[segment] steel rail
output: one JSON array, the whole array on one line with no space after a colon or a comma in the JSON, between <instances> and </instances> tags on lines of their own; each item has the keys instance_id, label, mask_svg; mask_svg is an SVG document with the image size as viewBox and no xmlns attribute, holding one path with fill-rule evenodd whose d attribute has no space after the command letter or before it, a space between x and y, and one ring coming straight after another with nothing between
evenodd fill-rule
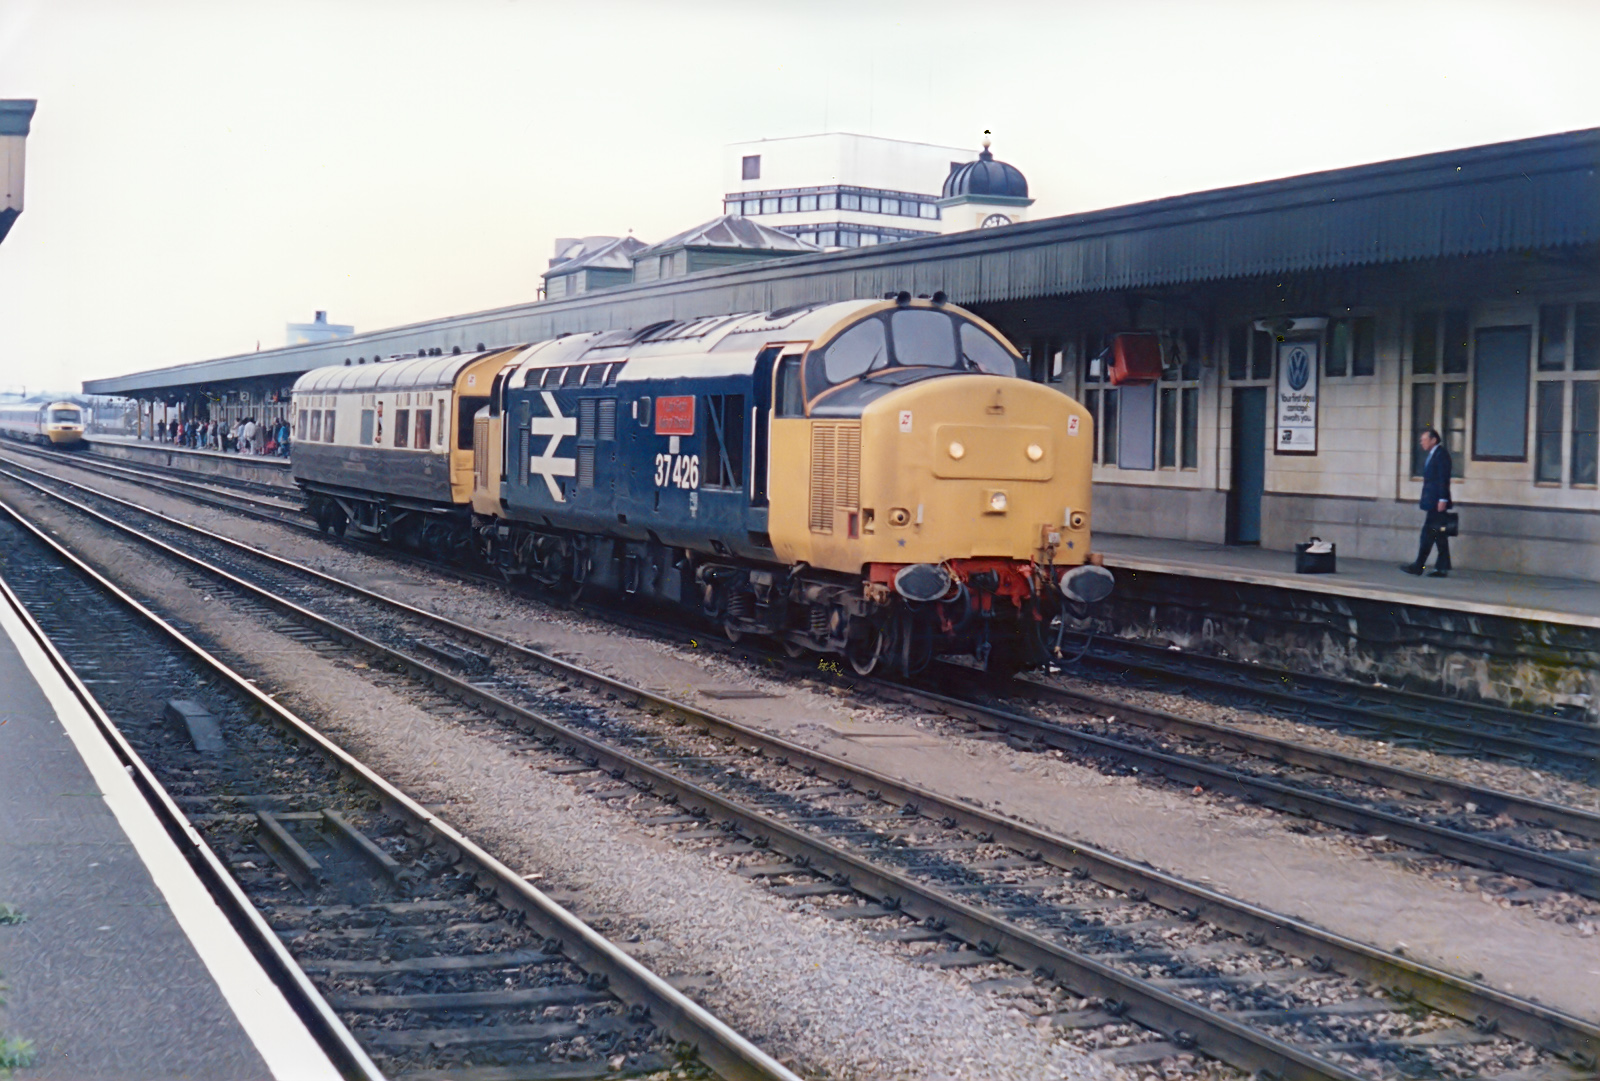
<instances>
[{"instance_id":1,"label":"steel rail","mask_svg":"<svg viewBox=\"0 0 1600 1081\"><path fill-rule=\"evenodd\" d=\"M430 834L476 871L481 885L492 889L508 908L523 913L547 934L561 941L564 956L578 966L607 975L610 989L625 1003L646 1006L664 1031L695 1048L703 1060L726 1081L801 1081L791 1071L516 874L502 862L362 763L315 727L279 703L45 533L3 498L0 509L96 586L219 678L231 691L245 699L259 715L311 746L349 777L378 798L386 810ZM210 566L79 505L102 521L157 545L203 570ZM205 846L176 805L167 800L170 813L177 815L195 845ZM268 935L276 938L257 913L255 919ZM371 1077L382 1077L367 1059ZM304 987L315 993L301 971ZM331 1008L322 1000L322 1008L332 1017ZM270 599L270 594L257 590L255 595Z\"/></svg>"},{"instance_id":2,"label":"steel rail","mask_svg":"<svg viewBox=\"0 0 1600 1081\"><path fill-rule=\"evenodd\" d=\"M1184 1040L1193 1036L1212 1053L1241 1068L1270 1070L1286 1078L1351 1076L1341 1068L1032 933L755 810L293 603L143 532L56 493L46 494L317 629L320 633L383 659L388 665L526 730L542 732L564 743L586 762L656 794L669 793L681 804L732 823L765 846L848 881L851 888L912 915L945 920L948 932L1026 970L1044 969L1071 987L1127 1002L1129 1018ZM1505 1033L1585 1062L1600 1055L1600 1026L1473 981L1206 889L1079 842L1004 818L912 784L849 763L543 653L342 583L307 568L297 569L517 654L553 674L570 675L627 702L697 724L766 757L877 793L881 799L922 817L944 817L1067 871L1075 870L1167 909L1360 978L1457 1017L1490 1019ZM281 558L257 552L275 563L298 567Z\"/></svg>"},{"instance_id":3,"label":"steel rail","mask_svg":"<svg viewBox=\"0 0 1600 1081\"><path fill-rule=\"evenodd\" d=\"M1175 663L1161 664L1155 658L1169 659L1172 652L1138 640L1114 639L1103 649L1091 649L1085 660L1098 666L1142 673L1165 682L1198 682L1235 695L1254 696L1286 707L1290 711L1336 723L1353 721L1362 726L1426 734L1426 738L1441 744L1479 752L1494 749L1513 759L1568 757L1591 764L1600 763L1600 727L1557 716L1529 712L1491 703L1458 700L1401 688L1375 686L1315 673L1301 673L1184 651ZM1150 654L1152 659L1144 662L1117 657L1114 650ZM1570 745L1557 749L1516 729L1525 729L1546 740L1559 740ZM1296 684L1312 689L1316 697L1287 688ZM1369 699L1368 703L1336 701L1333 696ZM1417 716L1395 712L1397 706L1420 711ZM1434 719L1429 714L1455 715L1447 721ZM1489 727L1460 727L1462 720ZM1218 672L1234 672L1239 678L1231 679Z\"/></svg>"},{"instance_id":4,"label":"steel rail","mask_svg":"<svg viewBox=\"0 0 1600 1081\"><path fill-rule=\"evenodd\" d=\"M1395 766L1184 716L1114 698L1058 687L1025 677L999 682L958 665L940 665L938 676L992 696L1021 698L1053 705L1061 705L1094 719L1115 717L1115 721L1216 743L1257 757L1412 794L1429 800L1444 799L1463 804L1470 802L1490 813L1506 813L1520 821L1600 840L1600 814L1403 767ZM969 718L981 723L988 718Z\"/></svg>"},{"instance_id":5,"label":"steel rail","mask_svg":"<svg viewBox=\"0 0 1600 1081\"><path fill-rule=\"evenodd\" d=\"M0 577L0 593L93 722L134 783L171 840L270 979L344 1078L383 1081L383 1075L313 984L225 866L199 834L139 754L133 748L4 579ZM21 524L28 525L1 499L0 507ZM83 565L59 548L63 557L85 572Z\"/></svg>"}]
</instances>

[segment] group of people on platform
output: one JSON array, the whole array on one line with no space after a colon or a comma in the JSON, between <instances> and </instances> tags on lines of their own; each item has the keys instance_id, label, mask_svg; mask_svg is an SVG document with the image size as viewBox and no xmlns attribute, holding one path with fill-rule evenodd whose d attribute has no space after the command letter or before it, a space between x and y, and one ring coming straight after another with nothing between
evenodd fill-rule
<instances>
[{"instance_id":1,"label":"group of people on platform","mask_svg":"<svg viewBox=\"0 0 1600 1081\"><path fill-rule=\"evenodd\" d=\"M231 425L225 418L215 421L191 419L183 423L175 419L155 426L157 438L164 442L196 449L207 449L221 452L289 457L291 439L290 426L286 416L262 423L251 417Z\"/></svg>"}]
</instances>

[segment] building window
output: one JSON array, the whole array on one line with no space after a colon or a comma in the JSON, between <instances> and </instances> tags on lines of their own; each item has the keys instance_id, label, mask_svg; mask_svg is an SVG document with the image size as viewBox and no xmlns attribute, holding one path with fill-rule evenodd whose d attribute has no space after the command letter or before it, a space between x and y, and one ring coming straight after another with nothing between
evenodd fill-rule
<instances>
[{"instance_id":1,"label":"building window","mask_svg":"<svg viewBox=\"0 0 1600 1081\"><path fill-rule=\"evenodd\" d=\"M818 235L815 231L806 231L798 234L799 238L807 243L816 244Z\"/></svg>"},{"instance_id":2,"label":"building window","mask_svg":"<svg viewBox=\"0 0 1600 1081\"><path fill-rule=\"evenodd\" d=\"M841 246L848 248L860 246L860 234L853 232L845 231L840 234L839 238Z\"/></svg>"},{"instance_id":3,"label":"building window","mask_svg":"<svg viewBox=\"0 0 1600 1081\"><path fill-rule=\"evenodd\" d=\"M817 198L818 200L817 209L822 210L833 210L838 209L838 193L822 193Z\"/></svg>"},{"instance_id":4,"label":"building window","mask_svg":"<svg viewBox=\"0 0 1600 1081\"><path fill-rule=\"evenodd\" d=\"M862 210L862 202L861 198L858 194L850 193L842 193L839 197L840 209L849 210Z\"/></svg>"},{"instance_id":5,"label":"building window","mask_svg":"<svg viewBox=\"0 0 1600 1081\"><path fill-rule=\"evenodd\" d=\"M747 181L759 179L761 175L761 159L759 155L742 156L742 179Z\"/></svg>"},{"instance_id":6,"label":"building window","mask_svg":"<svg viewBox=\"0 0 1600 1081\"><path fill-rule=\"evenodd\" d=\"M743 203L741 200L726 200L724 210L725 214L736 216L741 214Z\"/></svg>"},{"instance_id":7,"label":"building window","mask_svg":"<svg viewBox=\"0 0 1600 1081\"><path fill-rule=\"evenodd\" d=\"M882 214L889 215L900 215L900 200L893 198L884 197L880 201L880 208Z\"/></svg>"},{"instance_id":8,"label":"building window","mask_svg":"<svg viewBox=\"0 0 1600 1081\"><path fill-rule=\"evenodd\" d=\"M1425 457L1416 442L1421 432L1430 427L1439 432L1452 458L1452 476L1463 476L1466 450L1467 408L1467 345L1468 319L1465 310L1423 311L1412 315L1410 338L1410 362L1412 397L1412 477L1421 477ZM1523 401L1526 405L1526 386L1524 382Z\"/></svg>"},{"instance_id":9,"label":"building window","mask_svg":"<svg viewBox=\"0 0 1600 1081\"><path fill-rule=\"evenodd\" d=\"M757 199L747 199L743 201L743 214L747 216L760 214L761 210L761 200Z\"/></svg>"},{"instance_id":10,"label":"building window","mask_svg":"<svg viewBox=\"0 0 1600 1081\"><path fill-rule=\"evenodd\" d=\"M859 196L860 208L863 212L876 213L880 212L880 204L881 200L878 196L866 195Z\"/></svg>"},{"instance_id":11,"label":"building window","mask_svg":"<svg viewBox=\"0 0 1600 1081\"><path fill-rule=\"evenodd\" d=\"M1163 371L1158 388L1157 463L1159 468L1197 469L1198 465L1198 384L1200 376L1201 358L1200 332L1191 328L1174 336L1181 350L1174 359L1176 363Z\"/></svg>"},{"instance_id":12,"label":"building window","mask_svg":"<svg viewBox=\"0 0 1600 1081\"><path fill-rule=\"evenodd\" d=\"M802 212L810 212L818 210L818 196L813 194L799 196L798 201L798 209Z\"/></svg>"},{"instance_id":13,"label":"building window","mask_svg":"<svg viewBox=\"0 0 1600 1081\"><path fill-rule=\"evenodd\" d=\"M1600 464L1597 460L1597 437L1600 431L1600 303L1582 303L1574 305L1545 305L1540 307L1535 364L1535 483L1587 487L1596 485Z\"/></svg>"},{"instance_id":14,"label":"building window","mask_svg":"<svg viewBox=\"0 0 1600 1081\"><path fill-rule=\"evenodd\" d=\"M879 243L879 236L874 233L862 233L859 237L859 242L861 246L871 246Z\"/></svg>"},{"instance_id":15,"label":"building window","mask_svg":"<svg viewBox=\"0 0 1600 1081\"><path fill-rule=\"evenodd\" d=\"M1253 329L1249 323L1240 323L1229 328L1228 342L1227 374L1230 382L1269 381L1273 374L1274 343L1272 335L1266 332Z\"/></svg>"},{"instance_id":16,"label":"building window","mask_svg":"<svg viewBox=\"0 0 1600 1081\"><path fill-rule=\"evenodd\" d=\"M799 208L799 202L798 197L793 196L780 197L780 205L779 210L783 213L791 213L796 212Z\"/></svg>"},{"instance_id":17,"label":"building window","mask_svg":"<svg viewBox=\"0 0 1600 1081\"><path fill-rule=\"evenodd\" d=\"M835 230L822 230L817 233L817 242L820 246L827 247L833 247L838 246L838 232Z\"/></svg>"},{"instance_id":18,"label":"building window","mask_svg":"<svg viewBox=\"0 0 1600 1081\"><path fill-rule=\"evenodd\" d=\"M1375 372L1375 320L1369 317L1330 319L1327 335L1327 344L1324 361L1324 376L1329 377L1353 377L1372 376Z\"/></svg>"},{"instance_id":19,"label":"building window","mask_svg":"<svg viewBox=\"0 0 1600 1081\"><path fill-rule=\"evenodd\" d=\"M776 196L760 199L761 214L774 214L778 212L779 204L779 200Z\"/></svg>"},{"instance_id":20,"label":"building window","mask_svg":"<svg viewBox=\"0 0 1600 1081\"><path fill-rule=\"evenodd\" d=\"M920 206L920 217L928 219L939 219L939 208L936 204L930 203L922 203Z\"/></svg>"},{"instance_id":21,"label":"building window","mask_svg":"<svg viewBox=\"0 0 1600 1081\"><path fill-rule=\"evenodd\" d=\"M1090 333L1083 336L1080 354L1083 359L1084 404L1093 418L1094 435L1093 458L1097 464L1115 465L1117 461L1118 417L1118 389L1109 385L1109 352L1105 350L1103 335Z\"/></svg>"}]
</instances>

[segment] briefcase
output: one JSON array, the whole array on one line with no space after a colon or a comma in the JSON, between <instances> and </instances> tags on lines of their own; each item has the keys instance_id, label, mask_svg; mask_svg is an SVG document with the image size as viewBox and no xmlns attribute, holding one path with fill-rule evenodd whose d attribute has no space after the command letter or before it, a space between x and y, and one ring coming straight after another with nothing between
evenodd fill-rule
<instances>
[{"instance_id":1,"label":"briefcase","mask_svg":"<svg viewBox=\"0 0 1600 1081\"><path fill-rule=\"evenodd\" d=\"M1322 542L1318 537L1312 537L1308 542L1295 544L1296 557L1295 564L1295 573L1308 574L1336 573L1336 544Z\"/></svg>"},{"instance_id":2,"label":"briefcase","mask_svg":"<svg viewBox=\"0 0 1600 1081\"><path fill-rule=\"evenodd\" d=\"M1437 532L1444 537L1455 537L1459 535L1459 514L1455 512L1441 512L1441 524L1436 527Z\"/></svg>"}]
</instances>

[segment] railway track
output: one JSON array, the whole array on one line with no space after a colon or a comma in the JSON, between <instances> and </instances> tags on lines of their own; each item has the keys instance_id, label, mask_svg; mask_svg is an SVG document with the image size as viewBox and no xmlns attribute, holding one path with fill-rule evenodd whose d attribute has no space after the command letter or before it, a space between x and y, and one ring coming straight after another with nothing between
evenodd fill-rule
<instances>
[{"instance_id":1,"label":"railway track","mask_svg":"<svg viewBox=\"0 0 1600 1081\"><path fill-rule=\"evenodd\" d=\"M1600 763L1600 726L1551 712L1524 712L1490 703L1461 700L1242 662L1232 659L1177 651L1141 642L1102 638L1093 643L1081 663L1108 683L1190 695L1200 687L1227 704L1284 712L1303 722L1333 726L1405 744L1431 746L1455 753L1503 757L1516 762L1549 764L1592 775Z\"/></svg>"},{"instance_id":2,"label":"railway track","mask_svg":"<svg viewBox=\"0 0 1600 1081\"><path fill-rule=\"evenodd\" d=\"M539 1081L626 1076L678 1067L696 1076L797 1081L794 1075L439 819L252 685L250 681L6 507L0 526L0 593L30 622L220 903L346 1076L411 1081Z\"/></svg>"},{"instance_id":3,"label":"railway track","mask_svg":"<svg viewBox=\"0 0 1600 1081\"><path fill-rule=\"evenodd\" d=\"M854 689L963 720L1012 739L1025 748L1062 750L1114 771L1132 772L1232 795L1249 802L1367 836L1377 835L1426 854L1444 857L1548 887L1600 898L1600 814L1389 765L1062 688L1031 679L993 680L959 665L939 664L931 674L944 693L919 685L879 679L852 681ZM231 567L238 556L267 560L272 557L76 483L42 475L124 510L136 510L157 520L171 542L212 545L217 560ZM683 627L609 613L654 635L682 637ZM795 675L811 675L801 664L789 664ZM291 581L274 581L273 588L292 588Z\"/></svg>"},{"instance_id":4,"label":"railway track","mask_svg":"<svg viewBox=\"0 0 1600 1081\"><path fill-rule=\"evenodd\" d=\"M1453 754L1492 756L1523 764L1541 764L1587 780L1600 777L1600 728L1567 717L1521 711L1488 703L1469 702L1201 655L1186 654L1121 639L1098 639L1082 659L1084 664L1109 674L1112 683L1186 694L1207 693L1227 705L1285 715L1298 722L1327 726L1356 735ZM217 492L215 487L239 483L223 477L215 483L178 485L173 493L310 533L320 532L295 509L286 509L281 500L258 500L249 495ZM133 483L167 485L167 477L73 455L30 448L11 448L37 458L101 472ZM495 582L499 580L352 538L346 542L477 581ZM1125 716L1145 712L1125 702L1100 698ZM1012 695L1035 696L1036 680ZM1092 696L1077 695L1086 704Z\"/></svg>"},{"instance_id":5,"label":"railway track","mask_svg":"<svg viewBox=\"0 0 1600 1081\"><path fill-rule=\"evenodd\" d=\"M654 824L696 837L721 838L746 875L762 878L790 897L806 897L924 954L924 964L972 966L1007 963L1076 998L1056 1023L1085 1029L1145 1026L1119 1055L1124 1062L1152 1061L1193 1047L1243 1069L1285 1077L1376 1077L1457 1074L1562 1079L1593 1071L1600 1029L1577 1018L1215 893L1078 843L846 763L270 556L167 522L191 554L149 532L139 542L276 615L286 632L361 651L390 678L404 677L417 695L443 695L525 738L527 751L595 781L595 797L623 801ZM78 512L129 536L140 532L84 505ZM583 703L566 693L574 682L593 690Z\"/></svg>"}]
</instances>

